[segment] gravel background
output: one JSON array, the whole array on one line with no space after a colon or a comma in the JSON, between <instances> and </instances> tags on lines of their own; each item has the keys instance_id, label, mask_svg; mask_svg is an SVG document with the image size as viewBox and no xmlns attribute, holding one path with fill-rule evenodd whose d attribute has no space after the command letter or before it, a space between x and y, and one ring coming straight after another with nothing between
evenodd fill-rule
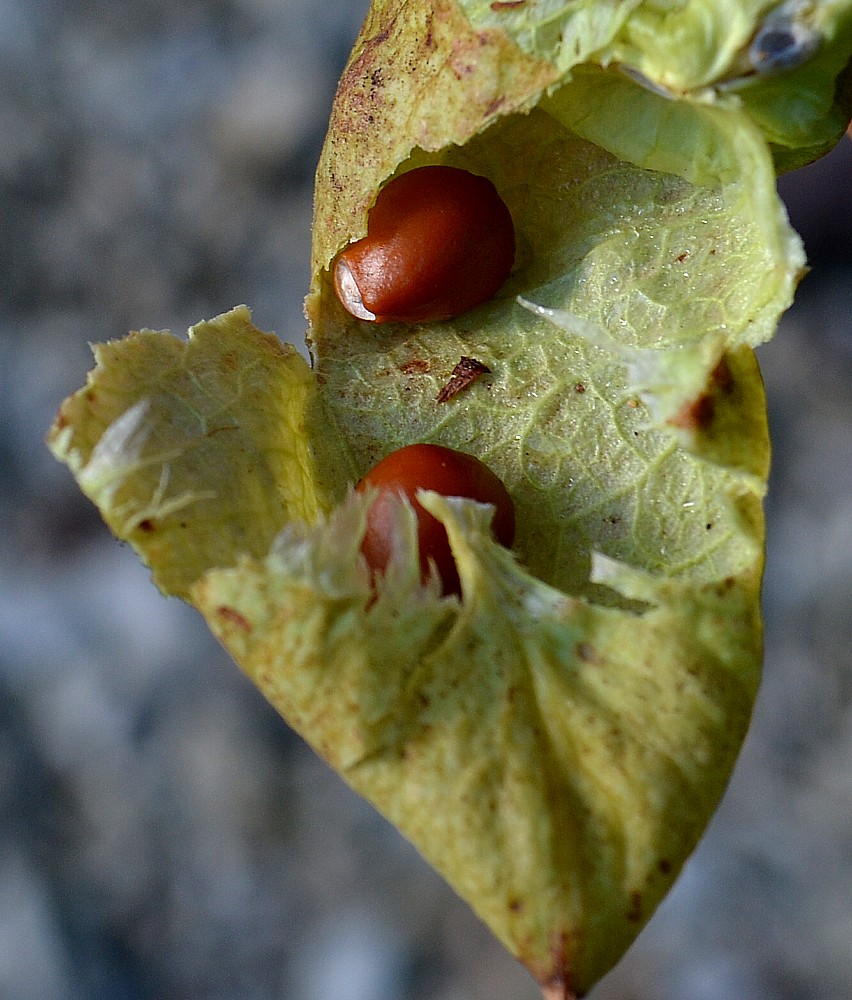
<instances>
[{"instance_id":1,"label":"gravel background","mask_svg":"<svg viewBox=\"0 0 852 1000\"><path fill-rule=\"evenodd\" d=\"M536 987L407 845L294 737L236 670L191 610L159 596L131 551L116 544L41 441L59 401L81 384L91 361L87 345L142 325L180 330L242 301L253 305L257 325L302 340L301 300L306 289L312 176L335 83L365 9L365 0L112 0L0 0L0 276L0 999L17 1000L537 1000ZM595 1000L842 1000L852 996L852 689L849 648L852 595L852 224L852 143L845 142L830 158L782 183L794 221L805 236L814 269L774 343L762 350L775 444L766 588L767 670L750 738L723 807L678 885L619 968L594 993Z\"/></svg>"}]
</instances>

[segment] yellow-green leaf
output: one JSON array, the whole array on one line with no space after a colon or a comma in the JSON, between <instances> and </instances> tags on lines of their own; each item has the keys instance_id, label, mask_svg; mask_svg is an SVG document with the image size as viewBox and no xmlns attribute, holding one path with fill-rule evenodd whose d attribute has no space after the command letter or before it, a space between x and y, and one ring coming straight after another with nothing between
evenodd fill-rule
<instances>
[{"instance_id":1,"label":"yellow-green leaf","mask_svg":"<svg viewBox=\"0 0 852 1000\"><path fill-rule=\"evenodd\" d=\"M153 572L155 582L165 592L187 598L190 587L207 569L231 565L240 553L264 554L280 529L292 519L312 521L329 512L345 496L350 457L332 422L307 364L298 352L252 327L249 310L242 306L223 317L194 326L186 343L164 332L144 331L95 347L96 366L84 387L63 403L47 441L56 456L69 465L86 495L95 502L115 535L132 543Z\"/></svg>"},{"instance_id":2,"label":"yellow-green leaf","mask_svg":"<svg viewBox=\"0 0 852 1000\"><path fill-rule=\"evenodd\" d=\"M616 962L678 874L722 794L747 726L759 677L764 494L769 454L763 390L752 348L771 337L805 264L775 189L775 170L828 148L850 112L842 79L852 53L851 0L776 6L753 0L687 0L683 3L437 0L375 0L341 82L317 175L308 332L314 365L253 327L244 307L192 329L188 343L150 330L100 348L88 385L64 404L49 440L116 534L134 543L162 589L188 599L283 716L356 788L397 824L537 978L549 1000L581 996ZM383 184L398 173L431 162L459 166L490 177L513 213L519 245L514 271L495 299L446 323L370 325L350 317L336 298L329 270L339 250L365 234L369 210ZM438 442L479 456L503 479L517 505L517 541L511 554L490 539L488 507L428 493L422 501L446 525L462 582L461 599L421 584L413 514L399 505L393 563L374 591L360 549L370 499L349 488L388 451L416 441ZM436 398L462 356L477 358L490 372L444 404Z\"/></svg>"}]
</instances>

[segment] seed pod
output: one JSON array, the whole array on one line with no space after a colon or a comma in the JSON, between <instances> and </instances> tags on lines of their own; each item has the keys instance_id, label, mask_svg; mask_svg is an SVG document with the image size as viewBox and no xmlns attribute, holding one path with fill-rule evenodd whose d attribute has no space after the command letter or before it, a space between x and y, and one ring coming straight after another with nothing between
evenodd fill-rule
<instances>
[{"instance_id":1,"label":"seed pod","mask_svg":"<svg viewBox=\"0 0 852 1000\"><path fill-rule=\"evenodd\" d=\"M515 253L515 235L511 214L490 180L451 166L431 165L399 175L382 188L369 215L367 236L343 249L334 262L334 283L341 303L355 317L370 321L425 322L452 318L488 300L499 290L511 271Z\"/></svg>"},{"instance_id":2,"label":"seed pod","mask_svg":"<svg viewBox=\"0 0 852 1000\"><path fill-rule=\"evenodd\" d=\"M411 503L417 517L418 543L422 578L427 578L433 565L441 577L443 594L460 593L460 580L444 525L417 502L417 490L426 489L448 496L460 496L495 505L492 527L495 538L504 546L511 547L514 539L515 523L514 504L502 481L483 463L473 456L442 446L422 443L405 447L386 456L356 486L360 492L373 487L379 491L369 510L367 528L361 548L373 575L384 573L392 554L393 538L393 504L400 495Z\"/></svg>"}]
</instances>

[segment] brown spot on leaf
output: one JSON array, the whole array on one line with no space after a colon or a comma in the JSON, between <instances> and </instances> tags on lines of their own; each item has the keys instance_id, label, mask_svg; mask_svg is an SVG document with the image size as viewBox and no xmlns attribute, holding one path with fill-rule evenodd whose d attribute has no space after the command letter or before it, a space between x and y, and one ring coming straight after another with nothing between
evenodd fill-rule
<instances>
[{"instance_id":1,"label":"brown spot on leaf","mask_svg":"<svg viewBox=\"0 0 852 1000\"><path fill-rule=\"evenodd\" d=\"M252 631L252 623L243 615L235 609L227 606L220 606L215 610L218 615L227 622L246 632Z\"/></svg>"},{"instance_id":2,"label":"brown spot on leaf","mask_svg":"<svg viewBox=\"0 0 852 1000\"><path fill-rule=\"evenodd\" d=\"M670 861L665 858L661 858L658 862L658 869L663 875L667 875L671 873L672 869L672 865Z\"/></svg>"},{"instance_id":3,"label":"brown spot on leaf","mask_svg":"<svg viewBox=\"0 0 852 1000\"><path fill-rule=\"evenodd\" d=\"M727 360L723 357L711 372L706 387L698 397L684 404L670 420L671 424L684 430L694 432L705 431L711 424L715 416L717 402L721 394L729 394L734 386L734 379Z\"/></svg>"},{"instance_id":4,"label":"brown spot on leaf","mask_svg":"<svg viewBox=\"0 0 852 1000\"><path fill-rule=\"evenodd\" d=\"M710 379L711 385L720 391L727 393L731 391L734 385L734 379L728 362L726 358L722 357L711 373Z\"/></svg>"},{"instance_id":5,"label":"brown spot on leaf","mask_svg":"<svg viewBox=\"0 0 852 1000\"><path fill-rule=\"evenodd\" d=\"M484 374L490 374L491 370L481 362L473 358L463 356L454 368L449 380L435 398L438 403L446 402L468 387Z\"/></svg>"},{"instance_id":6,"label":"brown spot on leaf","mask_svg":"<svg viewBox=\"0 0 852 1000\"><path fill-rule=\"evenodd\" d=\"M595 663L600 662L600 657L596 649L590 644L586 642L581 642L576 645L575 650L578 659L584 662L591 663Z\"/></svg>"},{"instance_id":7,"label":"brown spot on leaf","mask_svg":"<svg viewBox=\"0 0 852 1000\"><path fill-rule=\"evenodd\" d=\"M527 0L495 0L490 5L491 10L496 12L512 10L520 8L526 5Z\"/></svg>"},{"instance_id":8,"label":"brown spot on leaf","mask_svg":"<svg viewBox=\"0 0 852 1000\"><path fill-rule=\"evenodd\" d=\"M238 429L233 425L222 425L220 426L211 428L207 432L206 437L209 438L214 436L222 432L227 431L232 431Z\"/></svg>"},{"instance_id":9,"label":"brown spot on leaf","mask_svg":"<svg viewBox=\"0 0 852 1000\"><path fill-rule=\"evenodd\" d=\"M151 532L155 530L156 525L154 520L150 518L144 518L139 522L138 526L139 530L147 533Z\"/></svg>"},{"instance_id":10,"label":"brown spot on leaf","mask_svg":"<svg viewBox=\"0 0 852 1000\"><path fill-rule=\"evenodd\" d=\"M407 375L418 374L424 374L431 371L431 363L425 359L414 359L405 362L399 366L399 370Z\"/></svg>"},{"instance_id":11,"label":"brown spot on leaf","mask_svg":"<svg viewBox=\"0 0 852 1000\"><path fill-rule=\"evenodd\" d=\"M384 29L371 38L367 39L361 52L344 72L338 86L338 99L346 105L346 113L337 119L337 127L342 132L357 133L370 124L373 107L378 102L382 92L382 66L379 62L382 45L388 40L390 33L388 29Z\"/></svg>"},{"instance_id":12,"label":"brown spot on leaf","mask_svg":"<svg viewBox=\"0 0 852 1000\"><path fill-rule=\"evenodd\" d=\"M633 891L630 895L629 900L630 905L627 914L627 920L634 923L642 921L643 916L643 901L641 892L637 891Z\"/></svg>"},{"instance_id":13,"label":"brown spot on leaf","mask_svg":"<svg viewBox=\"0 0 852 1000\"><path fill-rule=\"evenodd\" d=\"M459 59L455 59L449 64L454 74L459 81L462 81L466 77L471 75L474 71L475 65L471 62L463 61Z\"/></svg>"},{"instance_id":14,"label":"brown spot on leaf","mask_svg":"<svg viewBox=\"0 0 852 1000\"><path fill-rule=\"evenodd\" d=\"M689 431L697 431L705 429L712 423L715 413L715 399L711 394L704 392L695 399L684 404L670 420L673 425Z\"/></svg>"},{"instance_id":15,"label":"brown spot on leaf","mask_svg":"<svg viewBox=\"0 0 852 1000\"><path fill-rule=\"evenodd\" d=\"M456 39L453 45L452 53L448 60L448 66L456 78L461 81L470 76L478 69L480 57L480 50L488 44L489 36L485 33L478 34Z\"/></svg>"},{"instance_id":16,"label":"brown spot on leaf","mask_svg":"<svg viewBox=\"0 0 852 1000\"><path fill-rule=\"evenodd\" d=\"M586 387L584 383L579 381L574 384L574 391L578 394L582 394L586 392Z\"/></svg>"}]
</instances>

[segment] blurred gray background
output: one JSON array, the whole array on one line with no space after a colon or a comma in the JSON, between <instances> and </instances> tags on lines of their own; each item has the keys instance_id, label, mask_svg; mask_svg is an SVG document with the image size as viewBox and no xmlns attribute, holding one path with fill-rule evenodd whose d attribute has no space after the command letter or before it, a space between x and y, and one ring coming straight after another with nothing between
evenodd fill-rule
<instances>
[{"instance_id":1,"label":"blurred gray background","mask_svg":"<svg viewBox=\"0 0 852 1000\"><path fill-rule=\"evenodd\" d=\"M80 385L91 362L88 345L142 326L177 330L245 301L259 326L301 343L301 301L307 286L312 175L337 77L366 8L366 0L0 0L0 707L0 1000L536 1000L534 985L412 850L293 736L221 651L192 610L158 595L132 551L117 544L41 441L60 399ZM845 141L831 157L783 181L783 192L815 268L774 342L762 350L775 446L766 588L767 668L752 731L727 799L673 892L619 968L593 994L597 1000L846 1000L852 995L852 727L850 661L852 582L852 142Z\"/></svg>"}]
</instances>

